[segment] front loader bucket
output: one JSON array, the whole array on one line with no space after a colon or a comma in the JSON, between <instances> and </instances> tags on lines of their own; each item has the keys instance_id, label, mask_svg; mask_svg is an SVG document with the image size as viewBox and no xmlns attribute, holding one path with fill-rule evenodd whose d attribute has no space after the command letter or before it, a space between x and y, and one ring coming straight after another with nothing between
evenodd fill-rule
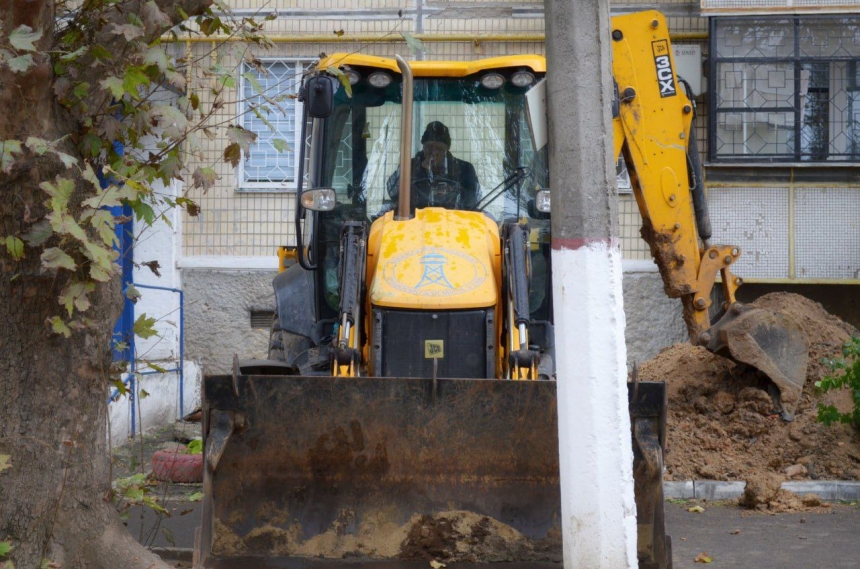
<instances>
[{"instance_id":1,"label":"front loader bucket","mask_svg":"<svg viewBox=\"0 0 860 569\"><path fill-rule=\"evenodd\" d=\"M517 381L452 379L360 378L238 375L207 377L204 382L204 487L203 520L198 548L198 568L318 567L347 564L392 569L425 569L431 559L449 564L480 562L483 567L503 562L505 569L559 568L562 561L556 389L555 381ZM662 440L665 426L664 385L641 383L630 392L636 499L640 510L640 568L671 568L671 555L662 524Z\"/></svg>"},{"instance_id":2,"label":"front loader bucket","mask_svg":"<svg viewBox=\"0 0 860 569\"><path fill-rule=\"evenodd\" d=\"M778 403L783 420L793 420L795 408L799 400L806 378L808 358L808 345L798 324L782 314L735 303L722 318L706 332L710 336L704 346L710 351L756 368L765 374L779 391Z\"/></svg>"},{"instance_id":3,"label":"front loader bucket","mask_svg":"<svg viewBox=\"0 0 860 569\"><path fill-rule=\"evenodd\" d=\"M204 509L200 543L200 567L259 567L304 566L332 558L416 560L423 568L431 558L467 561L524 561L539 564L561 561L556 397L554 382L381 378L350 378L236 375L207 377L204 386Z\"/></svg>"}]
</instances>

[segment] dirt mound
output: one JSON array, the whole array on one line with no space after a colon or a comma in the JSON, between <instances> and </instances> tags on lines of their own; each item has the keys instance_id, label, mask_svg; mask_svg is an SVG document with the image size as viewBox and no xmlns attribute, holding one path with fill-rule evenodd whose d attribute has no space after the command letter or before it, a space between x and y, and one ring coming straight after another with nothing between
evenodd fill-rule
<instances>
[{"instance_id":1,"label":"dirt mound","mask_svg":"<svg viewBox=\"0 0 860 569\"><path fill-rule=\"evenodd\" d=\"M265 550L274 555L314 558L345 558L398 559L450 562L503 562L508 561L561 562L561 534L555 529L544 539L529 539L511 527L495 519L466 511L453 510L430 515L415 515L407 523L399 525L386 521L387 517L382 510L378 516L370 516L352 531L346 531L354 520L349 510L344 510L341 517L326 531L303 541L299 526L278 527L268 524L255 528L244 536L237 535L227 526L216 520L214 553L226 556L244 555L248 552Z\"/></svg>"},{"instance_id":2,"label":"dirt mound","mask_svg":"<svg viewBox=\"0 0 860 569\"><path fill-rule=\"evenodd\" d=\"M673 345L639 367L639 380L667 381L669 394L668 437L665 459L667 480L701 479L750 481L800 479L860 479L860 438L849 426L837 425L828 428L816 421L817 403L833 404L844 412L851 408L850 394L846 392L819 394L813 384L831 372L822 359L841 356L842 346L857 330L824 310L821 305L801 296L787 293L772 293L758 299L751 305L787 314L799 324L811 349L806 383L792 423L786 423L780 419L766 390L768 382L753 370L745 369L702 348L686 344ZM751 506L779 502L779 492L764 492L748 497Z\"/></svg>"}]
</instances>

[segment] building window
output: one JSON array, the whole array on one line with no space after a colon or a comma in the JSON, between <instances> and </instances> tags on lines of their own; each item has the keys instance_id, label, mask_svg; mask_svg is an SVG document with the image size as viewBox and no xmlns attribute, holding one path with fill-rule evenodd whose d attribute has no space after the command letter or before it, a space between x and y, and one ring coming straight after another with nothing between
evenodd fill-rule
<instances>
[{"instance_id":1,"label":"building window","mask_svg":"<svg viewBox=\"0 0 860 569\"><path fill-rule=\"evenodd\" d=\"M302 106L294 97L298 90L304 70L312 63L306 60L263 61L262 71L246 65L240 84L241 99L239 105L240 124L259 136L243 157L238 172L238 190L266 191L294 190L296 186L298 151L300 142Z\"/></svg>"},{"instance_id":2,"label":"building window","mask_svg":"<svg viewBox=\"0 0 860 569\"><path fill-rule=\"evenodd\" d=\"M860 15L824 16L711 18L711 63L710 98L714 103L709 118L709 159L714 162L832 162L860 160L860 90L858 86L858 63L860 56Z\"/></svg>"}]
</instances>

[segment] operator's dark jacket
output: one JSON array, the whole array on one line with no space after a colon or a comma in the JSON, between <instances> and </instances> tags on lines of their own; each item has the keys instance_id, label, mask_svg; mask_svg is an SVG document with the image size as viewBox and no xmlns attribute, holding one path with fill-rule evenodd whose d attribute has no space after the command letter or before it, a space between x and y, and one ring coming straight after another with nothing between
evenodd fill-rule
<instances>
[{"instance_id":1,"label":"operator's dark jacket","mask_svg":"<svg viewBox=\"0 0 860 569\"><path fill-rule=\"evenodd\" d=\"M446 178L459 184L460 188L460 209L474 210L480 198L480 187L476 171L473 165L466 161L455 158L449 151L446 155L449 171L445 174L440 174L436 177ZM420 166L424 160L423 151L419 151L413 159L411 168L412 182L429 181L428 171ZM390 198L396 200L399 192L400 169L398 168L389 179L387 185L387 190ZM413 207L424 207L425 204L415 203L415 196L413 192Z\"/></svg>"}]
</instances>

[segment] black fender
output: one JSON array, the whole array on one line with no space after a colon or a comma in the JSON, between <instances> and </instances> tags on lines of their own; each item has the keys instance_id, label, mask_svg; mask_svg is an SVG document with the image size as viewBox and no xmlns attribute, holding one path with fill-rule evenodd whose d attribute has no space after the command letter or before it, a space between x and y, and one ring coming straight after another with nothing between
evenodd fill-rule
<instances>
[{"instance_id":1,"label":"black fender","mask_svg":"<svg viewBox=\"0 0 860 569\"><path fill-rule=\"evenodd\" d=\"M314 307L314 272L303 269L299 264L295 264L278 274L273 281L277 312L280 324L282 330L310 338L314 337L313 331L316 324L316 317Z\"/></svg>"}]
</instances>

